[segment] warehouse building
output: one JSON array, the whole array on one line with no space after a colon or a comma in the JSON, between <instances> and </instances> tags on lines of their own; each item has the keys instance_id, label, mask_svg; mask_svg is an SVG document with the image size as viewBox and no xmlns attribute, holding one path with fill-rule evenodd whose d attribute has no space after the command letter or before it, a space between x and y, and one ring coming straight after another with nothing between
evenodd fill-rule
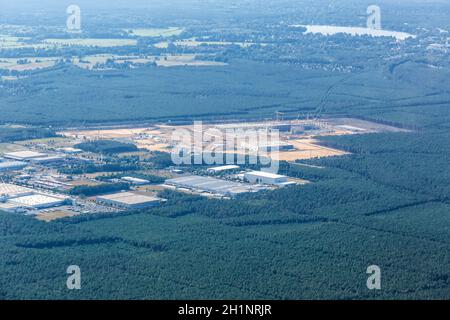
<instances>
[{"instance_id":1,"label":"warehouse building","mask_svg":"<svg viewBox=\"0 0 450 320\"><path fill-rule=\"evenodd\" d=\"M288 181L288 177L283 175L280 175L262 171L253 171L249 172L244 173L244 179L250 183L272 185L282 187L284 186L296 184L297 183Z\"/></svg>"},{"instance_id":2,"label":"warehouse building","mask_svg":"<svg viewBox=\"0 0 450 320\"><path fill-rule=\"evenodd\" d=\"M67 148L62 148L58 149L58 150L67 154L71 154L71 155L83 153L83 150L71 147L65 147Z\"/></svg>"},{"instance_id":3,"label":"warehouse building","mask_svg":"<svg viewBox=\"0 0 450 320\"><path fill-rule=\"evenodd\" d=\"M265 188L252 186L246 184L218 179L210 177L196 176L186 176L184 177L170 179L166 180L165 185L170 186L181 189L185 189L196 192L201 194L206 192L207 193L224 197L234 197L240 194L248 193L253 192L257 192Z\"/></svg>"},{"instance_id":4,"label":"warehouse building","mask_svg":"<svg viewBox=\"0 0 450 320\"><path fill-rule=\"evenodd\" d=\"M135 210L147 208L157 206L166 201L166 200L161 198L129 192L123 192L107 195L97 197L97 202L115 207L131 210Z\"/></svg>"},{"instance_id":5,"label":"warehouse building","mask_svg":"<svg viewBox=\"0 0 450 320\"><path fill-rule=\"evenodd\" d=\"M31 163L36 164L42 165L49 164L59 163L64 161L65 159L64 157L56 156L45 156L43 157L38 157L31 159L30 160Z\"/></svg>"},{"instance_id":6,"label":"warehouse building","mask_svg":"<svg viewBox=\"0 0 450 320\"><path fill-rule=\"evenodd\" d=\"M26 208L23 206L17 203L9 202L0 202L0 210L1 212L12 213L21 213L26 212Z\"/></svg>"},{"instance_id":7,"label":"warehouse building","mask_svg":"<svg viewBox=\"0 0 450 320\"><path fill-rule=\"evenodd\" d=\"M63 196L57 196L38 193L35 190L17 185L12 184L0 183L0 211L11 212L22 212L28 210L44 209L54 207L62 206L69 203L70 199Z\"/></svg>"},{"instance_id":8,"label":"warehouse building","mask_svg":"<svg viewBox=\"0 0 450 320\"><path fill-rule=\"evenodd\" d=\"M43 209L61 206L67 204L67 198L61 198L53 196L41 194L33 194L29 195L12 199L8 202L13 203L26 208L37 209Z\"/></svg>"},{"instance_id":9,"label":"warehouse building","mask_svg":"<svg viewBox=\"0 0 450 320\"><path fill-rule=\"evenodd\" d=\"M45 154L32 151L19 151L17 152L5 153L3 156L6 158L21 161L28 161L35 158L38 158L48 156Z\"/></svg>"},{"instance_id":10,"label":"warehouse building","mask_svg":"<svg viewBox=\"0 0 450 320\"><path fill-rule=\"evenodd\" d=\"M132 177L122 177L121 180L128 183L135 185L143 185L150 184L150 181L143 179L136 178Z\"/></svg>"},{"instance_id":11,"label":"warehouse building","mask_svg":"<svg viewBox=\"0 0 450 320\"><path fill-rule=\"evenodd\" d=\"M5 200L30 195L34 193L32 189L12 184L2 183L0 183L0 200Z\"/></svg>"},{"instance_id":12,"label":"warehouse building","mask_svg":"<svg viewBox=\"0 0 450 320\"><path fill-rule=\"evenodd\" d=\"M228 171L232 171L240 169L240 167L236 165L224 165L226 166L221 166L209 168L206 170L210 173L212 173L214 174L223 172Z\"/></svg>"},{"instance_id":13,"label":"warehouse building","mask_svg":"<svg viewBox=\"0 0 450 320\"><path fill-rule=\"evenodd\" d=\"M4 162L0 162L0 172L14 171L21 170L27 166L27 163L20 161L8 161Z\"/></svg>"}]
</instances>

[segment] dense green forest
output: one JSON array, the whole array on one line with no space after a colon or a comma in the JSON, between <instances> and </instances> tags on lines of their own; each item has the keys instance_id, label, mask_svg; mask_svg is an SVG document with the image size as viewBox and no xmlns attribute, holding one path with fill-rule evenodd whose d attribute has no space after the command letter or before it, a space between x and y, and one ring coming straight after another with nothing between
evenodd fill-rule
<instances>
[{"instance_id":1,"label":"dense green forest","mask_svg":"<svg viewBox=\"0 0 450 320\"><path fill-rule=\"evenodd\" d=\"M440 112L450 102L450 92L440 89L439 82L449 78L449 72L445 69L430 73L422 64L413 62L399 66L390 74L388 65L374 69L370 66L365 70L349 74L336 71L310 70L297 66L289 66L281 64L235 60L231 65L219 68L145 68L95 73L71 67L39 74L10 85L0 93L0 103L2 107L1 121L17 123L80 125L88 123L139 121L162 121L193 120L199 118L213 120L232 118L248 119L275 118L275 111L281 111L294 118L314 113L319 108L334 116L356 115L415 126L418 113L425 111L431 126L435 117L443 116L440 122L448 121L448 114ZM11 95L11 90L21 89L24 93ZM58 97L64 97L63 112ZM428 105L424 111L421 105Z\"/></svg>"},{"instance_id":2,"label":"dense green forest","mask_svg":"<svg viewBox=\"0 0 450 320\"><path fill-rule=\"evenodd\" d=\"M103 172L116 172L131 171L138 170L141 168L139 165L126 163L108 163L106 164L88 164L84 165L66 166L59 168L59 172L66 174L81 174Z\"/></svg>"},{"instance_id":3,"label":"dense green forest","mask_svg":"<svg viewBox=\"0 0 450 320\"><path fill-rule=\"evenodd\" d=\"M96 141L92 141L80 143L74 146L75 147L88 152L98 153L105 154L113 154L131 152L137 151L138 149L134 144L115 141L109 140L98 140Z\"/></svg>"},{"instance_id":4,"label":"dense green forest","mask_svg":"<svg viewBox=\"0 0 450 320\"><path fill-rule=\"evenodd\" d=\"M116 183L112 184L104 184L93 186L77 186L71 189L69 192L72 195L76 195L80 196L80 195L89 197L103 194L116 192L129 189L129 184L125 183Z\"/></svg>"},{"instance_id":5,"label":"dense green forest","mask_svg":"<svg viewBox=\"0 0 450 320\"><path fill-rule=\"evenodd\" d=\"M9 142L34 139L55 137L58 135L52 130L47 128L27 127L18 127L0 126L0 142Z\"/></svg>"},{"instance_id":6,"label":"dense green forest","mask_svg":"<svg viewBox=\"0 0 450 320\"><path fill-rule=\"evenodd\" d=\"M48 224L25 217L7 214L0 215L1 252L3 258L0 264L2 275L0 285L2 298L126 298L135 299L146 298L161 299L198 298L315 299L320 298L343 299L424 299L449 298L450 274L450 245L449 236L450 216L449 181L450 163L448 131L434 130L413 133L364 135L326 138L323 143L344 148L355 153L351 156L308 161L321 166L313 167L283 163L281 171L315 182L307 185L291 187L263 194L247 195L233 201L213 200L166 191L161 196L169 200L166 205L143 212L80 216ZM78 292L65 290L65 268L72 264L81 265L84 288ZM367 291L365 269L372 264L380 265L383 273L383 291Z\"/></svg>"}]
</instances>

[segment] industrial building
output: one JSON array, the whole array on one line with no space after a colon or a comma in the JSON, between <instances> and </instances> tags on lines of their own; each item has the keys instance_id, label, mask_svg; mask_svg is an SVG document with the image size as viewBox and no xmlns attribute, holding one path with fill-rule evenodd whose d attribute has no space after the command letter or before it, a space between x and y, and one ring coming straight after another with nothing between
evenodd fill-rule
<instances>
[{"instance_id":1,"label":"industrial building","mask_svg":"<svg viewBox=\"0 0 450 320\"><path fill-rule=\"evenodd\" d=\"M58 163L64 161L65 158L64 157L56 156L45 156L43 157L38 157L30 159L29 161L34 164L38 164L43 165L47 164Z\"/></svg>"},{"instance_id":2,"label":"industrial building","mask_svg":"<svg viewBox=\"0 0 450 320\"><path fill-rule=\"evenodd\" d=\"M129 192L123 192L107 195L97 197L97 202L103 204L121 208L131 210L135 210L142 209L159 205L166 200L161 198Z\"/></svg>"},{"instance_id":3,"label":"industrial building","mask_svg":"<svg viewBox=\"0 0 450 320\"><path fill-rule=\"evenodd\" d=\"M65 147L67 148L62 148L58 149L58 150L63 152L67 154L78 154L83 153L83 150L71 147Z\"/></svg>"},{"instance_id":4,"label":"industrial building","mask_svg":"<svg viewBox=\"0 0 450 320\"><path fill-rule=\"evenodd\" d=\"M0 162L0 172L3 172L20 170L26 167L27 165L27 163L20 161L7 161L5 162Z\"/></svg>"},{"instance_id":5,"label":"industrial building","mask_svg":"<svg viewBox=\"0 0 450 320\"><path fill-rule=\"evenodd\" d=\"M31 186L45 189L56 190L67 190L71 188L72 187L71 183L68 182L67 179L61 178L58 176L50 176L34 175L27 179L26 178L26 183Z\"/></svg>"},{"instance_id":6,"label":"industrial building","mask_svg":"<svg viewBox=\"0 0 450 320\"><path fill-rule=\"evenodd\" d=\"M34 194L12 199L7 202L13 203L26 208L38 209L42 209L61 206L65 205L67 202L67 198L61 198L53 196L40 194Z\"/></svg>"},{"instance_id":7,"label":"industrial building","mask_svg":"<svg viewBox=\"0 0 450 320\"><path fill-rule=\"evenodd\" d=\"M165 181L165 185L174 187L182 189L187 189L201 194L206 192L207 193L224 197L234 197L240 194L248 193L253 192L257 192L265 188L252 186L246 184L218 179L210 177L196 176L186 176L178 178L170 179Z\"/></svg>"},{"instance_id":8,"label":"industrial building","mask_svg":"<svg viewBox=\"0 0 450 320\"><path fill-rule=\"evenodd\" d=\"M26 212L26 208L21 205L17 203L11 202L0 202L0 210L1 212L12 213L19 213Z\"/></svg>"},{"instance_id":9,"label":"industrial building","mask_svg":"<svg viewBox=\"0 0 450 320\"><path fill-rule=\"evenodd\" d=\"M62 206L68 203L70 199L63 196L56 196L39 193L32 189L12 184L0 183L0 211L11 212L21 212L29 210L34 210Z\"/></svg>"},{"instance_id":10,"label":"industrial building","mask_svg":"<svg viewBox=\"0 0 450 320\"><path fill-rule=\"evenodd\" d=\"M0 183L0 201L19 197L30 195L34 193L32 189L12 184L2 183Z\"/></svg>"},{"instance_id":11,"label":"industrial building","mask_svg":"<svg viewBox=\"0 0 450 320\"><path fill-rule=\"evenodd\" d=\"M209 168L206 170L210 173L219 173L227 171L232 171L240 169L240 167L236 165L224 165L226 166L221 166Z\"/></svg>"},{"instance_id":12,"label":"industrial building","mask_svg":"<svg viewBox=\"0 0 450 320\"><path fill-rule=\"evenodd\" d=\"M280 187L289 185L296 184L295 182L289 182L287 177L283 175L280 175L262 171L253 171L249 172L244 173L244 179L250 183L261 184L280 186Z\"/></svg>"},{"instance_id":13,"label":"industrial building","mask_svg":"<svg viewBox=\"0 0 450 320\"><path fill-rule=\"evenodd\" d=\"M136 178L132 177L122 177L121 180L125 182L130 183L134 185L143 185L150 184L150 181L143 179Z\"/></svg>"},{"instance_id":14,"label":"industrial building","mask_svg":"<svg viewBox=\"0 0 450 320\"><path fill-rule=\"evenodd\" d=\"M6 158L21 161L28 161L35 158L38 158L47 156L47 155L42 153L31 151L16 151L18 152L5 153L3 156Z\"/></svg>"}]
</instances>

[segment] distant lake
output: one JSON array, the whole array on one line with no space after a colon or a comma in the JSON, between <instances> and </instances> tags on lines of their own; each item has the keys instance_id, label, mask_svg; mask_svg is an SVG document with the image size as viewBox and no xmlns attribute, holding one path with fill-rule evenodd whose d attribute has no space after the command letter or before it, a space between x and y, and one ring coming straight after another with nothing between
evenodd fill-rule
<instances>
[{"instance_id":1,"label":"distant lake","mask_svg":"<svg viewBox=\"0 0 450 320\"><path fill-rule=\"evenodd\" d=\"M402 32L393 31L385 30L380 30L358 27L348 27L325 25L292 25L292 27L304 27L308 30L304 33L312 33L316 34L319 33L325 35L333 35L341 33L348 34L354 36L364 35L368 35L376 37L392 37L398 40L404 40L408 38L415 38L416 36L408 33Z\"/></svg>"}]
</instances>

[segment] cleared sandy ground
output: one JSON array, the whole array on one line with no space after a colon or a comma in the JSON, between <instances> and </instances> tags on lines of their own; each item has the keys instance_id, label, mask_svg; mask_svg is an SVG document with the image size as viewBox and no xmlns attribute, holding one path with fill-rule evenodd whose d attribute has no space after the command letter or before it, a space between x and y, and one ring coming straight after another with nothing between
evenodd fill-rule
<instances>
[{"instance_id":1,"label":"cleared sandy ground","mask_svg":"<svg viewBox=\"0 0 450 320\"><path fill-rule=\"evenodd\" d=\"M346 152L339 150L325 147L319 145L317 140L313 139L303 139L299 140L290 140L289 142L295 146L296 150L287 152L279 152L279 160L288 161L302 160L306 159L326 157L339 156L347 154Z\"/></svg>"},{"instance_id":2,"label":"cleared sandy ground","mask_svg":"<svg viewBox=\"0 0 450 320\"><path fill-rule=\"evenodd\" d=\"M359 134L378 132L389 132L408 131L399 128L357 119L343 118L338 119L325 119L315 123L318 129L299 134L295 134L288 132L281 133L280 142L286 142L294 146L295 150L287 151L281 151L277 154L260 154L260 156L270 156L271 158L286 161L292 161L335 156L341 156L349 153L344 151L326 147L319 144L319 136L329 136ZM127 128L96 130L69 131L60 133L66 136L78 139L82 138L90 140L105 139L122 139L134 142L138 147L149 151L170 152L172 148L177 142L172 141L172 134L175 129L185 129L192 133L195 130L193 125L176 126L166 125L158 125L148 128ZM288 123L295 126L309 125L312 123L302 120L290 121L277 122L273 121L238 123L204 124L202 128L205 135L204 140L204 148L201 150L193 150L197 152L214 150L219 153L226 153L249 154L250 152L243 147L238 147L237 150L221 150L220 143L218 148L213 142L221 141L210 132L206 134L207 130L212 128L219 129L222 133L229 129L237 129L239 128L244 130L253 129L257 130Z\"/></svg>"},{"instance_id":3,"label":"cleared sandy ground","mask_svg":"<svg viewBox=\"0 0 450 320\"><path fill-rule=\"evenodd\" d=\"M59 219L67 217L71 217L76 215L76 213L68 211L51 211L53 212L48 212L42 213L36 216L36 219L47 222L50 222Z\"/></svg>"}]
</instances>

